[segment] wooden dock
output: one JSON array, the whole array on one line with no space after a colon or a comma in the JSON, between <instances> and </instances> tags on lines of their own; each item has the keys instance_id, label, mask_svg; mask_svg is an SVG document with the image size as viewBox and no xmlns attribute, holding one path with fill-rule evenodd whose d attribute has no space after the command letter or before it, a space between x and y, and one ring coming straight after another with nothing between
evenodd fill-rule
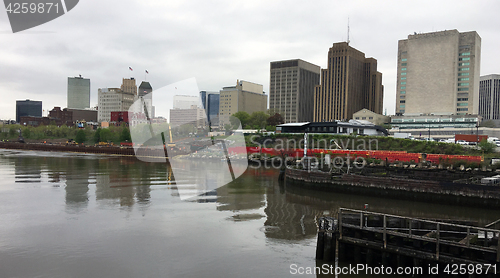
<instances>
[{"instance_id":1,"label":"wooden dock","mask_svg":"<svg viewBox=\"0 0 500 278\"><path fill-rule=\"evenodd\" d=\"M316 255L317 260L332 261L336 258L340 261L353 261L357 263L365 263L369 265L420 266L431 263L443 265L450 264L462 264L479 266L496 265L496 270L500 270L500 247L499 240L500 230L489 228L458 224L454 222L419 219L366 211L340 208L337 218L329 217L320 217Z\"/></svg>"}]
</instances>

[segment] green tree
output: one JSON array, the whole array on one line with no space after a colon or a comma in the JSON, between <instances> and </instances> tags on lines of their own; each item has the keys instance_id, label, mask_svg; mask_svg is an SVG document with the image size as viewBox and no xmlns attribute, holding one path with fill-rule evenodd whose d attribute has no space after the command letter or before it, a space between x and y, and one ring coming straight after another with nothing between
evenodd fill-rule
<instances>
[{"instance_id":1,"label":"green tree","mask_svg":"<svg viewBox=\"0 0 500 278\"><path fill-rule=\"evenodd\" d=\"M231 125L232 125L234 129L238 128L238 124L235 118L237 118L241 124L242 127L246 126L248 123L250 119L250 115L246 112L244 111L240 111L235 113L230 118Z\"/></svg>"},{"instance_id":2,"label":"green tree","mask_svg":"<svg viewBox=\"0 0 500 278\"><path fill-rule=\"evenodd\" d=\"M101 142L101 136L100 138L101 130L103 129L99 128L95 131L94 136L94 142L97 143Z\"/></svg>"},{"instance_id":3,"label":"green tree","mask_svg":"<svg viewBox=\"0 0 500 278\"><path fill-rule=\"evenodd\" d=\"M271 125L267 125L269 126L266 126L266 130L269 131L276 131L276 126Z\"/></svg>"},{"instance_id":4,"label":"green tree","mask_svg":"<svg viewBox=\"0 0 500 278\"><path fill-rule=\"evenodd\" d=\"M85 142L86 140L86 136L85 131L81 129L81 130L78 131L76 135L75 142L79 143L80 144Z\"/></svg>"},{"instance_id":5,"label":"green tree","mask_svg":"<svg viewBox=\"0 0 500 278\"><path fill-rule=\"evenodd\" d=\"M100 142L104 142L113 141L113 135L110 129L108 128L103 128L105 129L101 129L100 134Z\"/></svg>"},{"instance_id":6,"label":"green tree","mask_svg":"<svg viewBox=\"0 0 500 278\"><path fill-rule=\"evenodd\" d=\"M127 127L123 127L122 131L121 131L119 140L120 142L131 141L131 137L129 129Z\"/></svg>"},{"instance_id":7,"label":"green tree","mask_svg":"<svg viewBox=\"0 0 500 278\"><path fill-rule=\"evenodd\" d=\"M496 147L496 144L489 142L485 139L481 140L478 145L481 150L485 153L490 153L494 151Z\"/></svg>"},{"instance_id":8,"label":"green tree","mask_svg":"<svg viewBox=\"0 0 500 278\"><path fill-rule=\"evenodd\" d=\"M258 111L253 113L252 113L248 122L248 126L249 125L257 129L261 129L265 128L267 124L267 120L269 117L269 115L262 111Z\"/></svg>"}]
</instances>

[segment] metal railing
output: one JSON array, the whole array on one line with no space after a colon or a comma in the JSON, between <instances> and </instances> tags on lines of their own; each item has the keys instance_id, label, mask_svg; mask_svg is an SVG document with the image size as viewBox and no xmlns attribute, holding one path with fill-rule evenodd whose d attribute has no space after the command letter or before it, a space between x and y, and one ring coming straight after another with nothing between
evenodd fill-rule
<instances>
[{"instance_id":1,"label":"metal railing","mask_svg":"<svg viewBox=\"0 0 500 278\"><path fill-rule=\"evenodd\" d=\"M387 249L387 236L393 236L435 243L436 246L435 251L436 258L439 259L440 249L440 244L444 244L452 246L465 247L481 251L486 251L496 253L496 261L500 263L500 247L499 240L500 230L473 226L463 225L444 222L399 216L381 213L350 209L340 208L338 218L339 239L343 238L343 228L350 228L374 232L382 234L383 246ZM388 220L401 224L400 227L389 227ZM496 246L488 246L488 241L496 238ZM419 226L431 226L431 229L418 229ZM450 239L452 233L454 237L461 234L461 238ZM477 244L478 239L482 239L483 246ZM354 217L347 219L349 215ZM367 224L371 222L371 227ZM359 220L356 218L359 214ZM359 221L359 224L354 222Z\"/></svg>"}]
</instances>

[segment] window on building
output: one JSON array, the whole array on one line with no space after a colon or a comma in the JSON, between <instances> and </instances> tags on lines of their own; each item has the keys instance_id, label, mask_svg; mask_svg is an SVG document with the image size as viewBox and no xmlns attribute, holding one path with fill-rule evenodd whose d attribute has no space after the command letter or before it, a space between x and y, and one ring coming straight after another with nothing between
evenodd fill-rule
<instances>
[{"instance_id":1,"label":"window on building","mask_svg":"<svg viewBox=\"0 0 500 278\"><path fill-rule=\"evenodd\" d=\"M468 103L457 103L457 106L468 106Z\"/></svg>"},{"instance_id":2,"label":"window on building","mask_svg":"<svg viewBox=\"0 0 500 278\"><path fill-rule=\"evenodd\" d=\"M406 66L405 68L401 68L402 71L406 71L407 70Z\"/></svg>"},{"instance_id":3,"label":"window on building","mask_svg":"<svg viewBox=\"0 0 500 278\"><path fill-rule=\"evenodd\" d=\"M467 67L468 68L459 68L459 71L467 71L471 69Z\"/></svg>"},{"instance_id":4,"label":"window on building","mask_svg":"<svg viewBox=\"0 0 500 278\"><path fill-rule=\"evenodd\" d=\"M406 91L400 91L400 94L406 94Z\"/></svg>"},{"instance_id":5,"label":"window on building","mask_svg":"<svg viewBox=\"0 0 500 278\"><path fill-rule=\"evenodd\" d=\"M400 95L401 100L402 99L405 99L405 96L404 95Z\"/></svg>"},{"instance_id":6,"label":"window on building","mask_svg":"<svg viewBox=\"0 0 500 278\"><path fill-rule=\"evenodd\" d=\"M468 71L467 73L459 73L458 76L469 76L469 75Z\"/></svg>"},{"instance_id":7,"label":"window on building","mask_svg":"<svg viewBox=\"0 0 500 278\"><path fill-rule=\"evenodd\" d=\"M406 82L401 82L401 85L406 85Z\"/></svg>"},{"instance_id":8,"label":"window on building","mask_svg":"<svg viewBox=\"0 0 500 278\"><path fill-rule=\"evenodd\" d=\"M457 111L468 111L468 108L457 108Z\"/></svg>"},{"instance_id":9,"label":"window on building","mask_svg":"<svg viewBox=\"0 0 500 278\"><path fill-rule=\"evenodd\" d=\"M459 61L466 61L470 60L470 57L465 57L467 58L459 58Z\"/></svg>"},{"instance_id":10,"label":"window on building","mask_svg":"<svg viewBox=\"0 0 500 278\"><path fill-rule=\"evenodd\" d=\"M402 63L401 66L407 66L407 63Z\"/></svg>"},{"instance_id":11,"label":"window on building","mask_svg":"<svg viewBox=\"0 0 500 278\"><path fill-rule=\"evenodd\" d=\"M405 62L406 60L407 62L407 58L403 58L401 61Z\"/></svg>"},{"instance_id":12,"label":"window on building","mask_svg":"<svg viewBox=\"0 0 500 278\"><path fill-rule=\"evenodd\" d=\"M400 105L399 107L401 108L405 108L405 105Z\"/></svg>"},{"instance_id":13,"label":"window on building","mask_svg":"<svg viewBox=\"0 0 500 278\"><path fill-rule=\"evenodd\" d=\"M457 98L457 101L468 101L468 98Z\"/></svg>"},{"instance_id":14,"label":"window on building","mask_svg":"<svg viewBox=\"0 0 500 278\"><path fill-rule=\"evenodd\" d=\"M401 86L400 89L406 89L406 86Z\"/></svg>"},{"instance_id":15,"label":"window on building","mask_svg":"<svg viewBox=\"0 0 500 278\"><path fill-rule=\"evenodd\" d=\"M354 119L358 120L361 118L357 117Z\"/></svg>"},{"instance_id":16,"label":"window on building","mask_svg":"<svg viewBox=\"0 0 500 278\"><path fill-rule=\"evenodd\" d=\"M369 117L370 120L373 120L373 117Z\"/></svg>"},{"instance_id":17,"label":"window on building","mask_svg":"<svg viewBox=\"0 0 500 278\"><path fill-rule=\"evenodd\" d=\"M463 63L459 63L459 66L467 66L471 64L469 62L465 62Z\"/></svg>"},{"instance_id":18,"label":"window on building","mask_svg":"<svg viewBox=\"0 0 500 278\"><path fill-rule=\"evenodd\" d=\"M362 120L366 120L366 117L362 117Z\"/></svg>"},{"instance_id":19,"label":"window on building","mask_svg":"<svg viewBox=\"0 0 500 278\"><path fill-rule=\"evenodd\" d=\"M402 77L401 80L406 80L407 78L406 77Z\"/></svg>"},{"instance_id":20,"label":"window on building","mask_svg":"<svg viewBox=\"0 0 500 278\"><path fill-rule=\"evenodd\" d=\"M458 88L458 91L469 91L469 88Z\"/></svg>"},{"instance_id":21,"label":"window on building","mask_svg":"<svg viewBox=\"0 0 500 278\"><path fill-rule=\"evenodd\" d=\"M458 78L458 81L465 81L469 80L469 78Z\"/></svg>"},{"instance_id":22,"label":"window on building","mask_svg":"<svg viewBox=\"0 0 500 278\"><path fill-rule=\"evenodd\" d=\"M401 75L408 75L406 74L408 73L405 72L401 73Z\"/></svg>"},{"instance_id":23,"label":"window on building","mask_svg":"<svg viewBox=\"0 0 500 278\"><path fill-rule=\"evenodd\" d=\"M400 103L405 103L405 100L400 100Z\"/></svg>"},{"instance_id":24,"label":"window on building","mask_svg":"<svg viewBox=\"0 0 500 278\"><path fill-rule=\"evenodd\" d=\"M469 56L470 54L470 52L466 52L462 53L459 53L459 56Z\"/></svg>"},{"instance_id":25,"label":"window on building","mask_svg":"<svg viewBox=\"0 0 500 278\"><path fill-rule=\"evenodd\" d=\"M469 83L458 83L458 86L469 86Z\"/></svg>"}]
</instances>

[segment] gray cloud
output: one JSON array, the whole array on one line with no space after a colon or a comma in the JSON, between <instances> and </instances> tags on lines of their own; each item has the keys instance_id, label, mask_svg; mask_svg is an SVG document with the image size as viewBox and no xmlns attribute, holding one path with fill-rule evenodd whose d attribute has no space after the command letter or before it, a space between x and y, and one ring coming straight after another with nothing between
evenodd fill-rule
<instances>
[{"instance_id":1,"label":"gray cloud","mask_svg":"<svg viewBox=\"0 0 500 278\"><path fill-rule=\"evenodd\" d=\"M378 61L385 88L384 106L389 113L394 113L397 41L414 32L426 32L450 29L465 31L476 30L482 38L481 74L499 73L497 47L500 43L497 12L500 5L497 1L471 2L467 1L287 1L161 1L108 0L104 1L82 1L67 14L48 23L16 34L12 34L6 13L0 10L0 92L2 99L0 103L0 119L15 118L15 100L29 98L43 101L44 110L49 110L55 106L66 106L66 77L80 75L91 79L91 104L97 104L97 89L101 87L119 87L123 78L132 77L142 81L146 68L150 73L147 78L155 89L192 77L196 79L201 90L218 90L225 86L232 86L238 78L262 84L265 91L269 91L269 62L284 59L300 58L322 67L326 66L328 48L334 43L347 39L347 18L350 17L351 45ZM167 116L169 107L162 106L158 113ZM134 72L127 70L130 65Z\"/></svg>"}]
</instances>

